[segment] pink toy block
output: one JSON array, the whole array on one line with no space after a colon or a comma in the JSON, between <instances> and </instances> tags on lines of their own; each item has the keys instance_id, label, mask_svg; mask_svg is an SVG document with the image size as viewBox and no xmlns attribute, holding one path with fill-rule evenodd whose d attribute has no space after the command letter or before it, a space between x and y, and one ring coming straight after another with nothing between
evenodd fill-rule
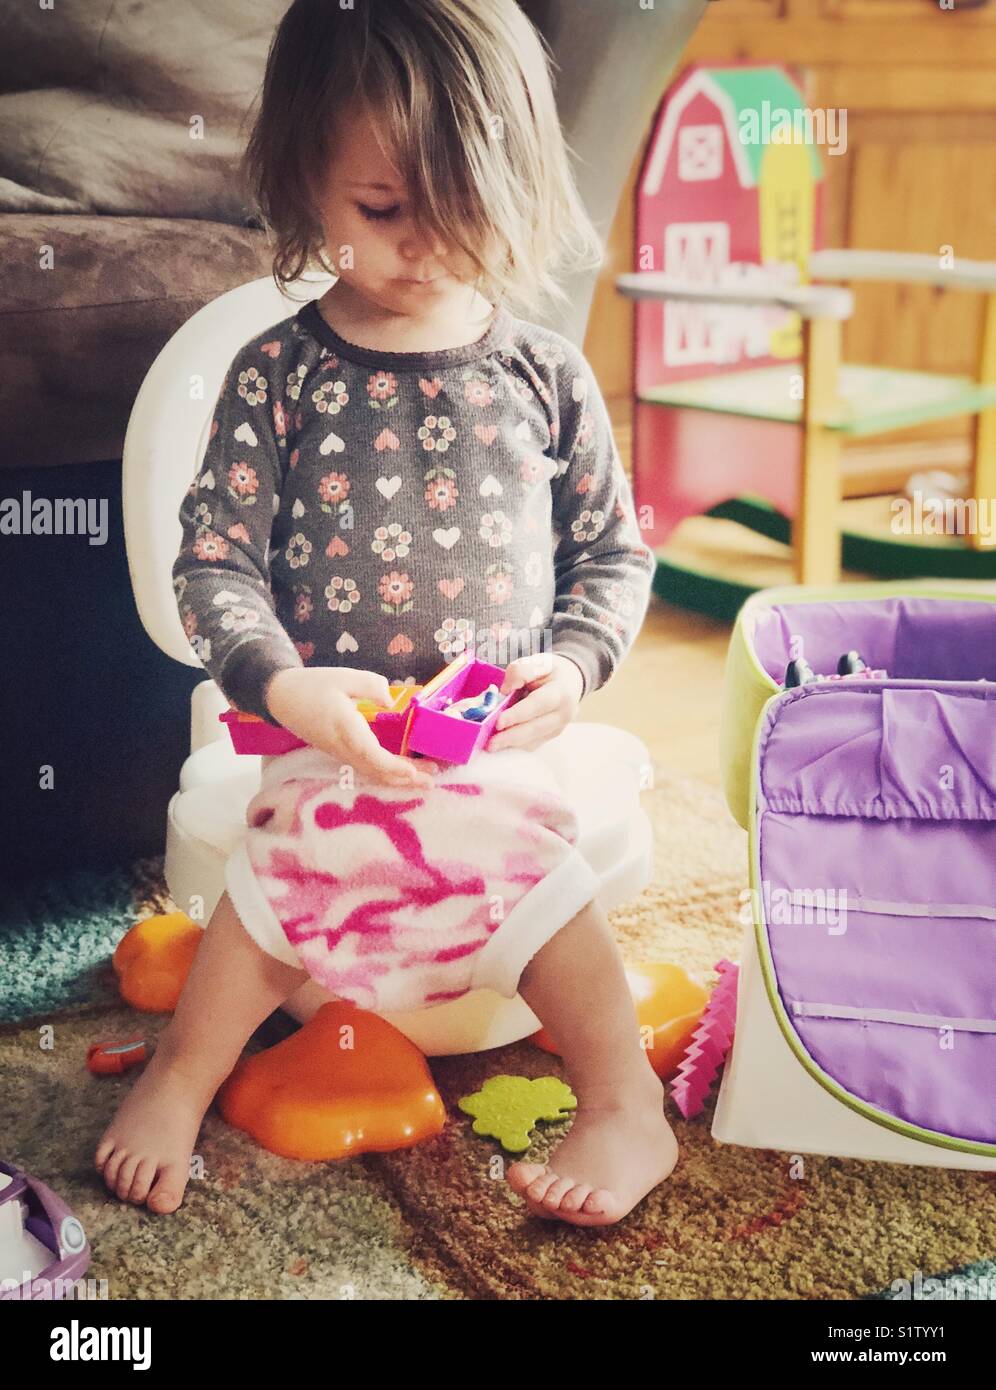
<instances>
[{"instance_id":1,"label":"pink toy block","mask_svg":"<svg viewBox=\"0 0 996 1390\"><path fill-rule=\"evenodd\" d=\"M677 1072L670 1084L671 1096L684 1118L692 1118L702 1111L705 1099L728 1053L734 1033L739 970L736 964L723 959L715 967L720 977L686 1050Z\"/></svg>"}]
</instances>

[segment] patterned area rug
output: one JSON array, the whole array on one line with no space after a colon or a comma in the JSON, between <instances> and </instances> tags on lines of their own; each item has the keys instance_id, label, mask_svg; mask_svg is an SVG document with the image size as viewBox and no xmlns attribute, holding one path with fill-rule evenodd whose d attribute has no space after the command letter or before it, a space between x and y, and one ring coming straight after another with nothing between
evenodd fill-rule
<instances>
[{"instance_id":1,"label":"patterned area rug","mask_svg":"<svg viewBox=\"0 0 996 1390\"><path fill-rule=\"evenodd\" d=\"M691 1123L671 1114L683 1153L673 1177L616 1227L595 1232L531 1219L500 1177L497 1144L475 1137L455 1101L498 1072L563 1075L559 1060L527 1042L472 1056L435 1059L430 1066L450 1116L443 1134L412 1149L327 1164L297 1163L271 1156L210 1112L197 1150L204 1164L178 1215L160 1218L110 1199L91 1168L92 1149L131 1078L92 1078L83 1067L87 1045L97 1038L158 1033L165 1020L121 1006L108 958L116 943L136 918L172 908L162 881L160 861L142 861L128 874L82 874L9 895L0 928L0 1156L23 1166L65 1197L87 1228L95 1254L89 1277L107 1280L109 1297L208 1299L805 1299L890 1297L893 1281L958 1274L996 1290L996 1180L990 1175L810 1157L803 1178L790 1176L787 1155L718 1145L710 1137L711 1108ZM718 793L696 782L668 778L658 769L656 787L645 794L656 835L656 880L634 905L612 917L626 961L674 960L708 981L716 960L739 955L738 894L745 881L745 837L731 822ZM542 1127L529 1156L547 1154L567 1124ZM279 1016L252 1043L265 1046L281 1035Z\"/></svg>"}]
</instances>

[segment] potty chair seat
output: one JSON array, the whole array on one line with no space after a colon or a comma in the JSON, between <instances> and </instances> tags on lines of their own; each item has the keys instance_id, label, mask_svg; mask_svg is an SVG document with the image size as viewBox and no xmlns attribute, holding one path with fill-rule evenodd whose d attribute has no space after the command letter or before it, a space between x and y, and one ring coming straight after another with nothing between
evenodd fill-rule
<instances>
[{"instance_id":1,"label":"potty chair seat","mask_svg":"<svg viewBox=\"0 0 996 1390\"><path fill-rule=\"evenodd\" d=\"M578 849L599 879L598 901L606 911L639 895L653 875L652 829L639 797L650 762L646 746L632 734L605 724L575 721L533 754L548 763L579 818ZM194 749L181 770L180 787L169 805L165 867L166 882L175 904L195 920L206 924L224 890L224 864L246 833L246 807L260 785L260 758L236 755L218 715L229 706L212 680L194 688L192 722ZM452 1001L428 1008L382 1014L428 1056L480 1051L519 1040L540 1028L539 1020L518 995L513 1000L480 988ZM304 1022L333 997L313 981L308 981L284 1007Z\"/></svg>"}]
</instances>

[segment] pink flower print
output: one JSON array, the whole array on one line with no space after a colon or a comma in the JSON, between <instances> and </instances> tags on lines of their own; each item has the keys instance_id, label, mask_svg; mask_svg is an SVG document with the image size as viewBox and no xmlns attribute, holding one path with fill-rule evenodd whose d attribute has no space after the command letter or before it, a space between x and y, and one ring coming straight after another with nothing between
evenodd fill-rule
<instances>
[{"instance_id":1,"label":"pink flower print","mask_svg":"<svg viewBox=\"0 0 996 1390\"><path fill-rule=\"evenodd\" d=\"M228 528L226 533L229 538L233 540L239 540L247 544L251 544L251 536L244 524L240 522Z\"/></svg>"},{"instance_id":2,"label":"pink flower print","mask_svg":"<svg viewBox=\"0 0 996 1390\"><path fill-rule=\"evenodd\" d=\"M213 531L208 530L201 533L197 538L192 547L193 554L200 560L212 562L218 562L227 558L230 548L227 541Z\"/></svg>"},{"instance_id":3,"label":"pink flower print","mask_svg":"<svg viewBox=\"0 0 996 1390\"><path fill-rule=\"evenodd\" d=\"M413 608L412 597L414 585L408 574L394 571L382 576L378 584L378 589L381 600L381 611L393 615L409 611Z\"/></svg>"},{"instance_id":4,"label":"pink flower print","mask_svg":"<svg viewBox=\"0 0 996 1390\"><path fill-rule=\"evenodd\" d=\"M625 618L632 617L634 609L634 591L632 585L624 581L614 581L609 584L606 598L613 612L621 615Z\"/></svg>"},{"instance_id":5,"label":"pink flower print","mask_svg":"<svg viewBox=\"0 0 996 1390\"><path fill-rule=\"evenodd\" d=\"M428 451L445 452L456 436L456 431L449 417L443 416L427 415L417 432L417 437L421 440L423 449Z\"/></svg>"},{"instance_id":6,"label":"pink flower print","mask_svg":"<svg viewBox=\"0 0 996 1390\"><path fill-rule=\"evenodd\" d=\"M305 587L295 591L295 597L294 618L299 623L305 623L311 619L313 611L313 601L310 590Z\"/></svg>"},{"instance_id":7,"label":"pink flower print","mask_svg":"<svg viewBox=\"0 0 996 1390\"><path fill-rule=\"evenodd\" d=\"M397 404L397 382L393 373L386 371L378 371L368 378L367 389L369 398L369 403L372 408L389 408Z\"/></svg>"},{"instance_id":8,"label":"pink flower print","mask_svg":"<svg viewBox=\"0 0 996 1390\"><path fill-rule=\"evenodd\" d=\"M572 539L579 544L595 540L604 528L605 524L605 516L601 510L583 509L578 518L571 523Z\"/></svg>"},{"instance_id":9,"label":"pink flower print","mask_svg":"<svg viewBox=\"0 0 996 1390\"><path fill-rule=\"evenodd\" d=\"M512 526L510 520L503 511L495 511L482 514L479 530L480 537L487 541L490 546L495 547L508 543L512 535Z\"/></svg>"},{"instance_id":10,"label":"pink flower print","mask_svg":"<svg viewBox=\"0 0 996 1390\"><path fill-rule=\"evenodd\" d=\"M282 401L274 401L272 409L275 431L279 438L285 437L287 430L289 418L286 408Z\"/></svg>"},{"instance_id":11,"label":"pink flower print","mask_svg":"<svg viewBox=\"0 0 996 1390\"><path fill-rule=\"evenodd\" d=\"M494 391L488 380L478 373L471 372L465 381L465 398L470 404L482 407L488 407L494 400Z\"/></svg>"},{"instance_id":12,"label":"pink flower print","mask_svg":"<svg viewBox=\"0 0 996 1390\"><path fill-rule=\"evenodd\" d=\"M251 367L239 373L237 393L250 405L264 404L267 398L268 381L255 367Z\"/></svg>"},{"instance_id":13,"label":"pink flower print","mask_svg":"<svg viewBox=\"0 0 996 1390\"><path fill-rule=\"evenodd\" d=\"M295 401L299 400L302 385L307 373L307 369L303 366L299 366L286 377L285 393L291 400Z\"/></svg>"},{"instance_id":14,"label":"pink flower print","mask_svg":"<svg viewBox=\"0 0 996 1390\"><path fill-rule=\"evenodd\" d=\"M314 655L315 651L315 645L313 641L304 642L294 641L293 644L304 662L308 662Z\"/></svg>"},{"instance_id":15,"label":"pink flower print","mask_svg":"<svg viewBox=\"0 0 996 1390\"><path fill-rule=\"evenodd\" d=\"M305 567L309 563L312 544L303 533L298 532L290 538L285 552L285 556L290 567L295 569Z\"/></svg>"},{"instance_id":16,"label":"pink flower print","mask_svg":"<svg viewBox=\"0 0 996 1390\"><path fill-rule=\"evenodd\" d=\"M524 565L523 576L527 585L534 588L541 583L543 572L543 563L541 554L535 551L530 553Z\"/></svg>"},{"instance_id":17,"label":"pink flower print","mask_svg":"<svg viewBox=\"0 0 996 1390\"><path fill-rule=\"evenodd\" d=\"M441 654L448 660L453 659L473 644L473 621L465 618L455 619L448 616L434 633L434 639Z\"/></svg>"},{"instance_id":18,"label":"pink flower print","mask_svg":"<svg viewBox=\"0 0 996 1390\"><path fill-rule=\"evenodd\" d=\"M380 526L375 531L371 548L375 554L379 554L387 564L399 558L407 558L412 540L411 534L398 523L391 523L388 527Z\"/></svg>"},{"instance_id":19,"label":"pink flower print","mask_svg":"<svg viewBox=\"0 0 996 1390\"><path fill-rule=\"evenodd\" d=\"M349 401L349 396L346 390L345 382L341 380L325 381L313 394L311 398L318 413L333 416L338 414Z\"/></svg>"},{"instance_id":20,"label":"pink flower print","mask_svg":"<svg viewBox=\"0 0 996 1390\"><path fill-rule=\"evenodd\" d=\"M546 456L532 453L523 458L520 464L519 473L521 480L528 485L536 484L545 477L547 461Z\"/></svg>"},{"instance_id":21,"label":"pink flower print","mask_svg":"<svg viewBox=\"0 0 996 1390\"><path fill-rule=\"evenodd\" d=\"M349 613L359 602L361 596L354 579L336 575L324 589L328 608L334 612Z\"/></svg>"},{"instance_id":22,"label":"pink flower print","mask_svg":"<svg viewBox=\"0 0 996 1390\"><path fill-rule=\"evenodd\" d=\"M562 348L552 340L546 340L532 346L531 350L534 360L541 365L545 365L556 368L565 364L565 355Z\"/></svg>"},{"instance_id":23,"label":"pink flower print","mask_svg":"<svg viewBox=\"0 0 996 1390\"><path fill-rule=\"evenodd\" d=\"M328 514L335 511L347 498L351 488L350 479L343 473L331 473L321 478L318 485L318 492L321 499L321 509Z\"/></svg>"},{"instance_id":24,"label":"pink flower print","mask_svg":"<svg viewBox=\"0 0 996 1390\"><path fill-rule=\"evenodd\" d=\"M215 417L212 421L209 437L209 441L213 440L219 429L219 422Z\"/></svg>"},{"instance_id":25,"label":"pink flower print","mask_svg":"<svg viewBox=\"0 0 996 1390\"><path fill-rule=\"evenodd\" d=\"M228 476L230 493L240 501L246 504L255 503L259 484L256 471L244 461L234 462L230 468Z\"/></svg>"},{"instance_id":26,"label":"pink flower print","mask_svg":"<svg viewBox=\"0 0 996 1390\"><path fill-rule=\"evenodd\" d=\"M196 613L192 610L188 608L185 609L182 621L184 630L188 640L196 635L198 631L198 621Z\"/></svg>"},{"instance_id":27,"label":"pink flower print","mask_svg":"<svg viewBox=\"0 0 996 1390\"><path fill-rule=\"evenodd\" d=\"M425 475L426 483L424 498L430 508L443 512L455 505L459 494L455 479L455 471L448 469L431 469Z\"/></svg>"},{"instance_id":28,"label":"pink flower print","mask_svg":"<svg viewBox=\"0 0 996 1390\"><path fill-rule=\"evenodd\" d=\"M300 449L294 449L289 456L289 468L293 470L297 467L299 461L300 453Z\"/></svg>"},{"instance_id":29,"label":"pink flower print","mask_svg":"<svg viewBox=\"0 0 996 1390\"><path fill-rule=\"evenodd\" d=\"M487 595L492 602L499 604L507 602L512 596L514 586L512 574L504 567L500 565L493 565L488 567L486 582Z\"/></svg>"}]
</instances>

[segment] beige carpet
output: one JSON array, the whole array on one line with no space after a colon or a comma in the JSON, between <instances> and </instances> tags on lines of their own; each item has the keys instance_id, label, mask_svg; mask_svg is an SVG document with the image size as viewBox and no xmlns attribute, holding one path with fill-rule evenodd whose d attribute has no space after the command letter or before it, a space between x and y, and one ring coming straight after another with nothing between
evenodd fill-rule
<instances>
[{"instance_id":1,"label":"beige carpet","mask_svg":"<svg viewBox=\"0 0 996 1390\"><path fill-rule=\"evenodd\" d=\"M491 1167L498 1146L474 1136L454 1101L500 1071L535 1076L560 1072L560 1061L526 1043L475 1056L434 1060L431 1067L450 1116L443 1134L411 1150L315 1166L269 1155L210 1113L198 1147L205 1175L192 1181L183 1209L172 1217L156 1217L108 1198L90 1166L92 1149L130 1078L92 1079L84 1068L86 1046L94 1039L158 1031L165 1020L95 1003L0 1029L0 1152L62 1193L84 1223L95 1251L91 1277L108 1280L109 1297L297 1299L853 1298L876 1292L917 1270L934 1274L988 1258L996 1247L994 1184L989 1175L811 1158L803 1180L792 1180L785 1155L716 1145L709 1135L710 1112L689 1123L673 1116L683 1154L672 1178L616 1228L590 1232L533 1220ZM715 960L739 955L738 894L745 881L745 840L713 788L659 774L645 801L655 823L657 867L654 884L614 921L626 960L675 960L708 980ZM167 907L155 862L135 866L136 917ZM545 1127L530 1155L545 1154L566 1127ZM53 1025L52 1048L40 1047L44 1024Z\"/></svg>"}]
</instances>

